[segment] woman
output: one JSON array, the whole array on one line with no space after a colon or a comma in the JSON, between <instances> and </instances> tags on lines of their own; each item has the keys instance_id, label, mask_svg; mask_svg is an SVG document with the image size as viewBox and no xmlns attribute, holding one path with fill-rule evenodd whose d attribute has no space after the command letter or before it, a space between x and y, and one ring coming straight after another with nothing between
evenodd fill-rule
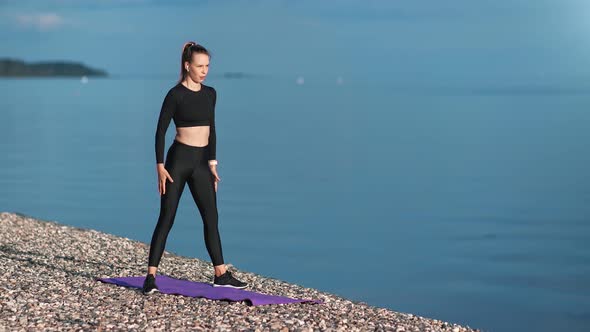
<instances>
[{"instance_id":1,"label":"woman","mask_svg":"<svg viewBox=\"0 0 590 332\"><path fill-rule=\"evenodd\" d=\"M158 121L155 137L155 148L158 178L158 190L161 196L161 204L159 218L151 240L148 263L148 272L143 287L143 294L149 294L158 291L155 275L163 252L168 234L173 224L179 201L186 182L203 220L205 244L212 261L215 273L213 287L245 288L248 284L233 277L226 267L224 263L218 227L218 217L216 193L220 179L217 172L215 119L216 89L202 83L208 72L210 54L204 47L193 42L184 44L181 59L181 77L175 86L170 89L164 99ZM164 165L164 152L165 134L172 118L177 131L174 141L168 150Z\"/></svg>"}]
</instances>

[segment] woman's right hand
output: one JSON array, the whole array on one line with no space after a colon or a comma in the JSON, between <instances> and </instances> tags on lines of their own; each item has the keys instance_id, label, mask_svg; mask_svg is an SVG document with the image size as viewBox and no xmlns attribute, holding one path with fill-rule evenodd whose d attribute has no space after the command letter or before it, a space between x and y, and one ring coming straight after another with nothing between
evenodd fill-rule
<instances>
[{"instance_id":1,"label":"woman's right hand","mask_svg":"<svg viewBox=\"0 0 590 332\"><path fill-rule=\"evenodd\" d=\"M158 163L157 165L158 181L158 190L160 195L166 194L165 193L166 186L166 182L167 178L170 182L173 182L173 180L168 172L165 168L163 163Z\"/></svg>"}]
</instances>

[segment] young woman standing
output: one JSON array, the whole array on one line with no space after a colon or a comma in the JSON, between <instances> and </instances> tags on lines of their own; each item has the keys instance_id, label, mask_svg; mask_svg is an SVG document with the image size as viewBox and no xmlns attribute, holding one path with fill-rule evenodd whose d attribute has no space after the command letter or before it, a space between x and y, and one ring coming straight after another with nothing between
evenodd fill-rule
<instances>
[{"instance_id":1,"label":"young woman standing","mask_svg":"<svg viewBox=\"0 0 590 332\"><path fill-rule=\"evenodd\" d=\"M187 183L203 221L205 245L211 258L215 273L213 286L220 287L245 288L248 284L235 278L227 269L224 263L218 225L218 217L216 192L220 179L217 172L215 119L216 89L202 83L208 74L210 54L203 46L193 42L187 42L183 47L181 59L181 76L179 82L168 91L164 99L158 121L155 137L155 149L158 179L158 188L161 198L160 214L152 237L148 261L148 272L143 287L143 293L148 294L158 291L155 274L165 247L167 236L174 222L179 200ZM174 120L177 133L164 161L165 134L171 120Z\"/></svg>"}]
</instances>

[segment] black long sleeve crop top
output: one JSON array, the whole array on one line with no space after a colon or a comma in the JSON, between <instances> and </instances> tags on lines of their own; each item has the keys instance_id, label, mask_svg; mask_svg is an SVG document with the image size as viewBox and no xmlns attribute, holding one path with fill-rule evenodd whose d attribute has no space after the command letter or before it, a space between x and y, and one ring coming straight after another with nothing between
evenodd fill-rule
<instances>
[{"instance_id":1,"label":"black long sleeve crop top","mask_svg":"<svg viewBox=\"0 0 590 332\"><path fill-rule=\"evenodd\" d=\"M216 160L216 142L215 119L216 91L213 87L202 84L200 91L194 91L179 83L168 91L164 99L159 116L155 136L155 143L156 163L164 163L165 134L172 118L176 127L184 127L210 125L210 132L208 142L210 155L209 160Z\"/></svg>"}]
</instances>

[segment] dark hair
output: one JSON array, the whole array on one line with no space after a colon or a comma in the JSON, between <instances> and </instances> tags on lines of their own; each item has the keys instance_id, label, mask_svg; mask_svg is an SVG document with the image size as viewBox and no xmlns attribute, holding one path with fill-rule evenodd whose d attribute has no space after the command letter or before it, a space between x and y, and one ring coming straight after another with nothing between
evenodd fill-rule
<instances>
[{"instance_id":1,"label":"dark hair","mask_svg":"<svg viewBox=\"0 0 590 332\"><path fill-rule=\"evenodd\" d=\"M180 78L178 83L182 82L185 78L187 74L186 69L184 65L185 61L190 63L192 59L192 55L195 53L202 53L208 55L210 59L211 56L209 52L206 48L201 45L191 41L185 43L182 48L181 61Z\"/></svg>"}]
</instances>

